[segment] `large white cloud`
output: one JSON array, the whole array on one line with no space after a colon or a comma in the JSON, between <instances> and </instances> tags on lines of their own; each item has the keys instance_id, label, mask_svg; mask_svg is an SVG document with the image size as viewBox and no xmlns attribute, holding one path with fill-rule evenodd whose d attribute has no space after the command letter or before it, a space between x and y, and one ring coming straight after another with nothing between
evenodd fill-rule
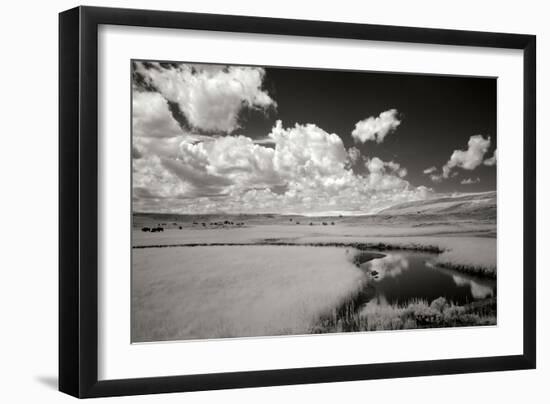
<instances>
[{"instance_id":1,"label":"large white cloud","mask_svg":"<svg viewBox=\"0 0 550 404\"><path fill-rule=\"evenodd\" d=\"M435 166L430 167L424 170L423 173L429 175L431 180L437 183L441 182L445 179L456 176L458 174L454 169L459 168L471 171L483 164L490 166L496 164L496 149L493 157L484 160L484 157L491 145L491 137L484 138L482 135L475 135L470 137L466 150L455 150L451 155L449 159L442 168L439 174Z\"/></svg>"},{"instance_id":2,"label":"large white cloud","mask_svg":"<svg viewBox=\"0 0 550 404\"><path fill-rule=\"evenodd\" d=\"M152 63L148 69L142 63L137 63L136 68L148 84L157 89L164 98L177 104L192 128L207 132L230 133L239 127L239 114L243 108L248 108L264 110L270 107L275 107L276 103L262 87L265 72L262 68L252 67L181 64L177 66L164 67L157 63Z\"/></svg>"},{"instance_id":3,"label":"large white cloud","mask_svg":"<svg viewBox=\"0 0 550 404\"><path fill-rule=\"evenodd\" d=\"M175 150L172 143L165 148L141 146L155 156L134 160L134 182L136 210L159 210L160 205L164 211L196 213L217 211L236 212L294 212L298 213L331 212L373 212L394 203L426 198L431 191L424 187L413 187L403 178L407 171L394 161L385 162L375 157L368 160L366 166L368 171L363 175L356 175L349 167L349 156L339 135L329 133L313 124L297 125L286 129L279 120L268 136L274 147L265 147L244 136L227 136L192 142L185 136ZM162 202L154 207L151 201L156 197Z\"/></svg>"},{"instance_id":4,"label":"large white cloud","mask_svg":"<svg viewBox=\"0 0 550 404\"><path fill-rule=\"evenodd\" d=\"M358 142L364 143L367 141L375 141L380 144L388 134L396 130L401 122L398 118L398 111L395 109L391 109L380 113L379 117L370 117L360 121L355 124L355 128L352 132L352 137Z\"/></svg>"},{"instance_id":5,"label":"large white cloud","mask_svg":"<svg viewBox=\"0 0 550 404\"><path fill-rule=\"evenodd\" d=\"M486 140L482 135L475 135L470 137L467 150L455 150L446 164L442 167L442 173L444 178L448 178L452 170L457 167L467 170L473 170L483 163L484 157L490 146L491 142L491 138L489 136Z\"/></svg>"},{"instance_id":6,"label":"large white cloud","mask_svg":"<svg viewBox=\"0 0 550 404\"><path fill-rule=\"evenodd\" d=\"M183 142L180 147L180 155L178 159L182 164L201 167L205 173L220 178L224 178L233 190L257 187L268 187L280 184L281 180L279 174L275 171L273 162L274 150L254 143L250 138L242 136L226 136L194 144L187 142Z\"/></svg>"},{"instance_id":7,"label":"large white cloud","mask_svg":"<svg viewBox=\"0 0 550 404\"><path fill-rule=\"evenodd\" d=\"M339 176L346 171L345 166L347 153L341 138L335 134L330 134L313 124L301 125L296 124L293 128L284 129L281 121L278 121L269 136L275 143L274 165L277 171L290 180L304 176L310 178L326 178L334 175Z\"/></svg>"},{"instance_id":8,"label":"large white cloud","mask_svg":"<svg viewBox=\"0 0 550 404\"><path fill-rule=\"evenodd\" d=\"M178 156L182 142L198 142L212 139L208 136L186 132L182 129L170 110L166 99L160 93L134 89L132 100L132 154L134 158L139 158L145 155L151 154L163 157L172 157Z\"/></svg>"},{"instance_id":9,"label":"large white cloud","mask_svg":"<svg viewBox=\"0 0 550 404\"><path fill-rule=\"evenodd\" d=\"M160 94L156 92L150 92L138 91L134 89L132 103L132 113L133 137L168 138L184 134L178 123L173 117L169 109L166 99Z\"/></svg>"},{"instance_id":10,"label":"large white cloud","mask_svg":"<svg viewBox=\"0 0 550 404\"><path fill-rule=\"evenodd\" d=\"M146 200L154 199L175 198L188 193L191 189L187 182L182 181L163 166L162 162L162 158L156 155L149 155L132 161L133 169L133 192L134 200Z\"/></svg>"}]
</instances>

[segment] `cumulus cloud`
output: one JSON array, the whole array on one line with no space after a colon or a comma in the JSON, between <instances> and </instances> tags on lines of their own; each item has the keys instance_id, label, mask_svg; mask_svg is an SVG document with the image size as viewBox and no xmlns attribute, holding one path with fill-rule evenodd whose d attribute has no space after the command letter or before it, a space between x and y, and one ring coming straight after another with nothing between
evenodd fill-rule
<instances>
[{"instance_id":1,"label":"cumulus cloud","mask_svg":"<svg viewBox=\"0 0 550 404\"><path fill-rule=\"evenodd\" d=\"M404 177L407 175L407 171L405 168L401 168L400 164L393 161L385 162L381 160L381 159L377 157L373 157L372 159L367 159L365 166L369 171L372 174L384 173L389 172L396 174L400 177Z\"/></svg>"},{"instance_id":2,"label":"cumulus cloud","mask_svg":"<svg viewBox=\"0 0 550 404\"><path fill-rule=\"evenodd\" d=\"M480 178L478 177L474 179L470 178L464 179L460 181L460 184L465 185L473 184L478 183L480 182Z\"/></svg>"},{"instance_id":3,"label":"cumulus cloud","mask_svg":"<svg viewBox=\"0 0 550 404\"><path fill-rule=\"evenodd\" d=\"M387 135L395 131L401 122L398 118L398 111L395 109L391 109L380 113L379 117L370 117L360 121L355 124L355 128L352 132L352 137L356 140L354 141L364 143L367 141L376 141L377 143L381 143Z\"/></svg>"},{"instance_id":4,"label":"cumulus cloud","mask_svg":"<svg viewBox=\"0 0 550 404\"><path fill-rule=\"evenodd\" d=\"M279 119L269 135L275 142L274 165L277 171L282 175L290 179L300 176L315 177L316 180L320 180L324 177L342 174L345 170L345 164L347 157L347 153L341 138L335 134L330 134L313 124L299 125L286 129L282 127L282 123Z\"/></svg>"},{"instance_id":5,"label":"cumulus cloud","mask_svg":"<svg viewBox=\"0 0 550 404\"><path fill-rule=\"evenodd\" d=\"M182 143L178 160L184 165L194 167L207 174L216 178L223 178L227 183L222 185L231 185L233 190L260 187L269 187L278 185L283 181L275 170L273 165L274 150L254 143L250 138L242 136L228 136L217 138L211 141L194 144L186 142ZM224 187L220 192L227 192L228 188Z\"/></svg>"},{"instance_id":6,"label":"cumulus cloud","mask_svg":"<svg viewBox=\"0 0 550 404\"><path fill-rule=\"evenodd\" d=\"M432 174L436 172L437 170L438 169L434 166L430 166L432 167L427 168L424 170L423 171L424 174Z\"/></svg>"},{"instance_id":7,"label":"cumulus cloud","mask_svg":"<svg viewBox=\"0 0 550 404\"><path fill-rule=\"evenodd\" d=\"M183 131L170 112L167 101L161 94L154 92L146 92L134 90L132 102L132 113L133 135L135 137L164 138L169 138L182 135Z\"/></svg>"},{"instance_id":8,"label":"cumulus cloud","mask_svg":"<svg viewBox=\"0 0 550 404\"><path fill-rule=\"evenodd\" d=\"M380 159L376 157L370 159L369 158L365 164L366 168L368 169L370 173L379 173L384 171L384 162Z\"/></svg>"},{"instance_id":9,"label":"cumulus cloud","mask_svg":"<svg viewBox=\"0 0 550 404\"><path fill-rule=\"evenodd\" d=\"M147 199L153 199L176 198L181 195L185 195L190 189L187 183L182 181L163 166L161 157L154 155L150 155L132 161L133 169L133 197L140 200Z\"/></svg>"},{"instance_id":10,"label":"cumulus cloud","mask_svg":"<svg viewBox=\"0 0 550 404\"><path fill-rule=\"evenodd\" d=\"M455 150L446 164L443 166L442 171L443 178L449 178L452 170L458 167L467 170L473 170L483 163L484 157L491 144L491 139L489 136L486 140L482 135L475 135L470 137L467 150Z\"/></svg>"},{"instance_id":11,"label":"cumulus cloud","mask_svg":"<svg viewBox=\"0 0 550 404\"><path fill-rule=\"evenodd\" d=\"M497 161L497 151L495 148L495 150L492 157L488 158L489 159L484 160L483 164L487 166L492 166L496 165Z\"/></svg>"},{"instance_id":12,"label":"cumulus cloud","mask_svg":"<svg viewBox=\"0 0 550 404\"><path fill-rule=\"evenodd\" d=\"M262 137L264 138L253 139L254 143L262 145L274 145L275 143L276 142L272 139L268 137Z\"/></svg>"},{"instance_id":13,"label":"cumulus cloud","mask_svg":"<svg viewBox=\"0 0 550 404\"><path fill-rule=\"evenodd\" d=\"M276 103L262 87L265 70L257 67L202 65L180 64L167 66L156 63L145 65L141 63L136 63L136 70L143 78L147 85L155 89L167 100L177 104L192 129L208 132L223 133L230 133L239 127L239 114L243 108L256 109L264 111L271 107L276 107Z\"/></svg>"},{"instance_id":14,"label":"cumulus cloud","mask_svg":"<svg viewBox=\"0 0 550 404\"><path fill-rule=\"evenodd\" d=\"M164 198L161 205L165 211L202 213L215 211L236 212L280 212L283 207L287 212L306 213L333 211L373 212L390 204L426 198L432 191L425 187L413 187L405 180L406 170L394 161L385 162L376 157L366 161L367 172L363 175L355 174L349 167L350 154L339 136L325 131L314 124L296 125L285 128L279 120L266 138L272 141L273 147L266 147L245 136L226 136L190 142L184 135L179 145L167 144L166 148L148 149L154 156L143 157L134 161L134 201L137 210L153 209L152 200Z\"/></svg>"},{"instance_id":15,"label":"cumulus cloud","mask_svg":"<svg viewBox=\"0 0 550 404\"><path fill-rule=\"evenodd\" d=\"M182 129L170 110L167 100L160 94L156 92L146 91L140 91L134 88L132 100L132 156L135 160L146 155L154 155L173 158L179 154L180 150L180 146L184 141L190 143L201 142L211 140L212 137L189 132Z\"/></svg>"},{"instance_id":16,"label":"cumulus cloud","mask_svg":"<svg viewBox=\"0 0 550 404\"><path fill-rule=\"evenodd\" d=\"M141 157L148 155L156 155L162 157L167 157L174 158L179 154L180 144L188 137L185 134L167 138L134 137L133 142L133 147L140 152Z\"/></svg>"},{"instance_id":17,"label":"cumulus cloud","mask_svg":"<svg viewBox=\"0 0 550 404\"><path fill-rule=\"evenodd\" d=\"M454 177L459 174L454 170L457 168L472 171L482 164L488 165L492 165L496 164L496 149L494 155L492 158L484 160L484 157L488 150L491 144L491 137L484 138L482 135L475 135L470 137L466 150L455 150L447 162L442 168L440 174L435 166L430 167L424 170L423 173L428 175L433 182L439 183L448 178Z\"/></svg>"}]
</instances>

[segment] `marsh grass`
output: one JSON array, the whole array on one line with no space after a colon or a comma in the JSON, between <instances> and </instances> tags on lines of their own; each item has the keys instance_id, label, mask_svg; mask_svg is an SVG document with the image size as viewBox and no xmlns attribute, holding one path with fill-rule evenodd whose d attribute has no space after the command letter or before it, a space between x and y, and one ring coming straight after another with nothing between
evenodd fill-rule
<instances>
[{"instance_id":1,"label":"marsh grass","mask_svg":"<svg viewBox=\"0 0 550 404\"><path fill-rule=\"evenodd\" d=\"M357 301L353 298L345 302L343 306L329 313L325 313L311 330L312 333L349 332L412 329L469 326L496 325L496 298L491 298L461 306L448 301L442 296L430 302L420 299L411 301L406 305L387 304L383 305L366 303L359 311L356 306Z\"/></svg>"},{"instance_id":2,"label":"marsh grass","mask_svg":"<svg viewBox=\"0 0 550 404\"><path fill-rule=\"evenodd\" d=\"M342 249L334 248L319 249L313 252L302 246L283 247L265 246L242 247L228 246L196 248L144 249L133 249L132 297L132 342L143 342L195 339L305 334L323 312L327 312L336 307L343 307L342 302L347 296L356 294L366 275L351 262L352 256Z\"/></svg>"},{"instance_id":3,"label":"marsh grass","mask_svg":"<svg viewBox=\"0 0 550 404\"><path fill-rule=\"evenodd\" d=\"M467 265L454 262L450 261L446 261L438 257L434 263L438 266L444 268L452 269L461 272L473 275L496 279L496 268L480 265Z\"/></svg>"},{"instance_id":4,"label":"marsh grass","mask_svg":"<svg viewBox=\"0 0 550 404\"><path fill-rule=\"evenodd\" d=\"M496 299L488 299L463 306L459 306L442 298L432 301L416 300L404 305L389 305L369 304L375 295L375 289L368 282L368 276L359 269L364 262L385 256L382 252L396 250L430 252L440 254L433 264L485 276L496 276L493 250L477 240L454 240L452 245L433 238L402 242L386 239L382 242L363 242L343 241L307 242L297 239L261 237L253 241L233 242L199 242L133 246L132 327L132 341L137 342L168 340L361 331L489 325L496 324ZM305 247L321 247L316 251L304 254ZM341 249L328 247L346 247L345 252Z\"/></svg>"},{"instance_id":5,"label":"marsh grass","mask_svg":"<svg viewBox=\"0 0 550 404\"><path fill-rule=\"evenodd\" d=\"M438 266L474 275L496 279L496 267L492 262L492 258L491 254L486 258L481 259L482 263L466 262L474 256L478 258L488 254L483 254L483 249L473 247L468 243L466 251L462 248L455 250L432 244L425 243L398 243L394 244L386 242L378 242L374 243L366 242L308 242L286 241L276 238L263 239L263 240L251 243L193 243L171 244L147 245L135 245L131 248L137 249L182 247L227 246L296 246L319 247L340 247L353 248L360 251L364 255L358 254L354 264L361 263L376 258L382 258L382 254L377 255L371 251L364 250L387 251L413 251L434 253L439 255L434 262ZM470 252L469 256L464 252ZM357 260L364 260L360 262Z\"/></svg>"},{"instance_id":6,"label":"marsh grass","mask_svg":"<svg viewBox=\"0 0 550 404\"><path fill-rule=\"evenodd\" d=\"M366 250L389 251L395 250L416 251L438 253L446 251L440 247L433 245L417 243L399 244L395 244L379 242L373 243L349 242L305 242L285 241L275 238L269 238L254 242L223 242L201 243L154 244L144 245L132 245L133 249L165 248L182 247L202 247L209 246L213 247L226 246L293 246L316 247L345 247L354 248L358 250Z\"/></svg>"},{"instance_id":7,"label":"marsh grass","mask_svg":"<svg viewBox=\"0 0 550 404\"><path fill-rule=\"evenodd\" d=\"M362 251L360 250L353 256L352 263L358 267L362 264L372 260L385 257L385 255L380 253L371 252L367 251Z\"/></svg>"},{"instance_id":8,"label":"marsh grass","mask_svg":"<svg viewBox=\"0 0 550 404\"><path fill-rule=\"evenodd\" d=\"M474 238L457 241L450 248L446 248L435 260L435 264L442 267L447 268L474 275L492 278L496 278L497 271L496 264L496 253L494 249L488 248L486 244L480 242Z\"/></svg>"}]
</instances>

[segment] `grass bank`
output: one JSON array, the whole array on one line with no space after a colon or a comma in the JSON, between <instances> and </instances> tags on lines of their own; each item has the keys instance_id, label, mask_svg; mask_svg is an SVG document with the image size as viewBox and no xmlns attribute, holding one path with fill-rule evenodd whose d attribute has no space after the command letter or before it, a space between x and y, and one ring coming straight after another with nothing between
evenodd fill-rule
<instances>
[{"instance_id":1,"label":"grass bank","mask_svg":"<svg viewBox=\"0 0 550 404\"><path fill-rule=\"evenodd\" d=\"M496 279L496 268L492 267L460 264L455 262L443 260L439 258L435 260L435 265L445 268L451 269L472 275Z\"/></svg>"},{"instance_id":2,"label":"grass bank","mask_svg":"<svg viewBox=\"0 0 550 404\"><path fill-rule=\"evenodd\" d=\"M400 250L409 251L428 252L440 255L435 259L434 263L439 266L478 276L483 276L491 278L496 278L496 267L488 260L482 264L474 262L468 262L471 258L471 254L466 254L466 252L471 251L472 247L466 250L462 248L458 249L450 248L433 243L419 242L394 242L303 242L289 241L273 238L255 242L237 243L224 242L204 243L189 243L167 244L143 245L135 245L131 248L137 249L158 248L191 247L220 246L297 246L320 247L337 247L352 248L362 251L368 250L383 251L393 251ZM480 252L476 251L474 255L479 256Z\"/></svg>"},{"instance_id":3,"label":"grass bank","mask_svg":"<svg viewBox=\"0 0 550 404\"><path fill-rule=\"evenodd\" d=\"M284 247L268 246L257 246L253 248L230 246L207 246L198 248L136 249L132 251L132 342L140 342L283 335L305 334L323 313L341 305L348 296L356 294L363 284L364 273L351 262L351 255L341 248L325 248L314 251L303 246Z\"/></svg>"},{"instance_id":4,"label":"grass bank","mask_svg":"<svg viewBox=\"0 0 550 404\"><path fill-rule=\"evenodd\" d=\"M395 244L380 242L291 242L278 239L266 239L255 242L247 242L243 243L233 242L194 243L161 244L141 245L135 245L131 247L134 249L160 248L189 247L222 246L293 246L316 247L341 247L354 248L360 250L374 250L381 251L400 250L417 251L437 253L441 253L446 251L437 246L432 245L412 243L406 244Z\"/></svg>"},{"instance_id":5,"label":"grass bank","mask_svg":"<svg viewBox=\"0 0 550 404\"><path fill-rule=\"evenodd\" d=\"M425 300L416 300L406 305L390 305L366 304L361 310L356 311L357 297L353 296L339 308L321 317L316 325L311 329L311 333L349 332L412 329L451 327L491 325L496 325L496 298L491 298L461 306L456 305L442 297L429 302Z\"/></svg>"}]
</instances>

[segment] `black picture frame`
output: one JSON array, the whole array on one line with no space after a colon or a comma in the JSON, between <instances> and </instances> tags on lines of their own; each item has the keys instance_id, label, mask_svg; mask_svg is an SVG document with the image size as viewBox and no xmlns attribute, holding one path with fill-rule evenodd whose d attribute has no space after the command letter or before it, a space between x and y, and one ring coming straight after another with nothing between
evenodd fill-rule
<instances>
[{"instance_id":1,"label":"black picture frame","mask_svg":"<svg viewBox=\"0 0 550 404\"><path fill-rule=\"evenodd\" d=\"M87 7L77 7L59 14L59 328L59 391L81 398L300 384L510 370L535 368L536 364L536 87L536 36L528 35L403 27L301 20L142 10ZM518 49L523 51L524 71L523 109L524 174L523 203L524 234L523 301L523 355L472 358L257 371L98 381L98 98L98 26L102 24L163 28L185 29L351 39L413 43Z\"/></svg>"}]
</instances>

